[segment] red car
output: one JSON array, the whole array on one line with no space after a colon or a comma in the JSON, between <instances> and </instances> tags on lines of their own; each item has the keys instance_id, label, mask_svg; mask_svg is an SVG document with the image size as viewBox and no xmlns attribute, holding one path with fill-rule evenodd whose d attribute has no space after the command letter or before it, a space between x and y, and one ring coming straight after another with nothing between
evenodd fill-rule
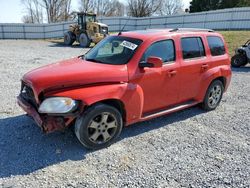
<instances>
[{"instance_id":1,"label":"red car","mask_svg":"<svg viewBox=\"0 0 250 188\"><path fill-rule=\"evenodd\" d=\"M211 30L193 29L161 29L151 30L124 32L106 38L99 43L86 54L75 58L52 64L36 69L24 75L22 79L21 93L18 97L18 103L36 122L45 132L64 129L65 127L74 126L75 133L80 142L88 148L96 149L108 146L116 140L124 126L143 121L200 104L206 110L214 110L219 104L223 94L228 87L231 77L230 58L223 37L219 34Z\"/></svg>"}]
</instances>

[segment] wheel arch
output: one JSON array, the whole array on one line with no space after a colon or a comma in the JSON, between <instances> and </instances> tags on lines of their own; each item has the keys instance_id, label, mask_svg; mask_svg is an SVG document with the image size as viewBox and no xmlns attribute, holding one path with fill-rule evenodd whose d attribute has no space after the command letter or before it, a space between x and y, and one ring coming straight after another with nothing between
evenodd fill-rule
<instances>
[{"instance_id":1,"label":"wheel arch","mask_svg":"<svg viewBox=\"0 0 250 188\"><path fill-rule=\"evenodd\" d=\"M202 80L201 85L200 91L197 97L196 98L197 101L201 102L203 101L206 94L207 90L213 81L218 80L220 80L222 83L224 87L224 92L226 91L230 82L231 78L231 70L230 66L224 65L226 66L223 66L218 69L217 67L209 70L209 71L206 72Z\"/></svg>"},{"instance_id":2,"label":"wheel arch","mask_svg":"<svg viewBox=\"0 0 250 188\"><path fill-rule=\"evenodd\" d=\"M112 99L105 99L94 103L89 106L89 107L100 103L108 105L113 107L117 109L121 114L124 122L126 122L126 111L124 103L120 100L118 99L114 99L114 98Z\"/></svg>"},{"instance_id":3,"label":"wheel arch","mask_svg":"<svg viewBox=\"0 0 250 188\"><path fill-rule=\"evenodd\" d=\"M204 87L202 98L201 97L202 101L203 101L206 95L206 93L208 89L213 82L217 80L221 81L224 87L224 91L225 91L226 85L227 83L225 82L227 82L225 77L220 75L218 76L219 75L215 76L208 82L208 85L207 83L205 89Z\"/></svg>"},{"instance_id":4,"label":"wheel arch","mask_svg":"<svg viewBox=\"0 0 250 188\"><path fill-rule=\"evenodd\" d=\"M213 79L210 83L211 86L211 83L215 81L216 80L217 80L221 81L225 89L227 82L227 81L226 77L222 76L220 76L218 77Z\"/></svg>"}]
</instances>

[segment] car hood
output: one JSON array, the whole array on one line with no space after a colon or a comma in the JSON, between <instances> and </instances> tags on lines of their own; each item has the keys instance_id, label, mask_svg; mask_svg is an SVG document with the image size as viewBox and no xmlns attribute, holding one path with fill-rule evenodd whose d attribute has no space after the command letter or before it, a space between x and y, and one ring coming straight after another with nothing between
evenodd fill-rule
<instances>
[{"instance_id":1,"label":"car hood","mask_svg":"<svg viewBox=\"0 0 250 188\"><path fill-rule=\"evenodd\" d=\"M23 77L23 81L27 84L32 87L36 95L45 90L50 90L63 88L68 87L75 87L79 86L95 84L108 83L127 82L128 80L127 65L112 65L97 63L86 61L81 58L74 58L72 59L66 60L48 65L38 68L27 73Z\"/></svg>"}]
</instances>

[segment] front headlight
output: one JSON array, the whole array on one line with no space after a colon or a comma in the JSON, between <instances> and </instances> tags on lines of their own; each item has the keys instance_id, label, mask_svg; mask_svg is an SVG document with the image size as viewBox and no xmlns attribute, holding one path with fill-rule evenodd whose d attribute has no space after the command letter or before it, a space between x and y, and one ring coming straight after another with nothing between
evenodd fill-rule
<instances>
[{"instance_id":1,"label":"front headlight","mask_svg":"<svg viewBox=\"0 0 250 188\"><path fill-rule=\"evenodd\" d=\"M51 97L53 98L48 98L43 101L38 110L41 113L51 113L55 114L60 113L66 113L70 112L76 108L77 102L74 100L70 98L64 97Z\"/></svg>"}]
</instances>

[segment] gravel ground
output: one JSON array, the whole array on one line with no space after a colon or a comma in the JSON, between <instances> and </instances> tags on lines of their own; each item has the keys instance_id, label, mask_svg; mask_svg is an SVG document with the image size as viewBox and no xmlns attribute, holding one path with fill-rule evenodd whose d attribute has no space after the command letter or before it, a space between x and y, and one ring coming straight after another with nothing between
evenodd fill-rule
<instances>
[{"instance_id":1,"label":"gravel ground","mask_svg":"<svg viewBox=\"0 0 250 188\"><path fill-rule=\"evenodd\" d=\"M196 107L152 120L134 125L124 129L119 141L105 149L90 152L81 146L71 131L60 132L44 135L29 117L25 116L22 110L17 106L15 97L19 94L21 76L29 70L53 62L82 54L85 50L78 47L64 47L57 44L44 41L0 40L0 73L1 77L0 88L0 187L250 187L250 67L241 68L233 71L232 83L228 91L224 96L221 105L214 111L207 113Z\"/></svg>"}]
</instances>

